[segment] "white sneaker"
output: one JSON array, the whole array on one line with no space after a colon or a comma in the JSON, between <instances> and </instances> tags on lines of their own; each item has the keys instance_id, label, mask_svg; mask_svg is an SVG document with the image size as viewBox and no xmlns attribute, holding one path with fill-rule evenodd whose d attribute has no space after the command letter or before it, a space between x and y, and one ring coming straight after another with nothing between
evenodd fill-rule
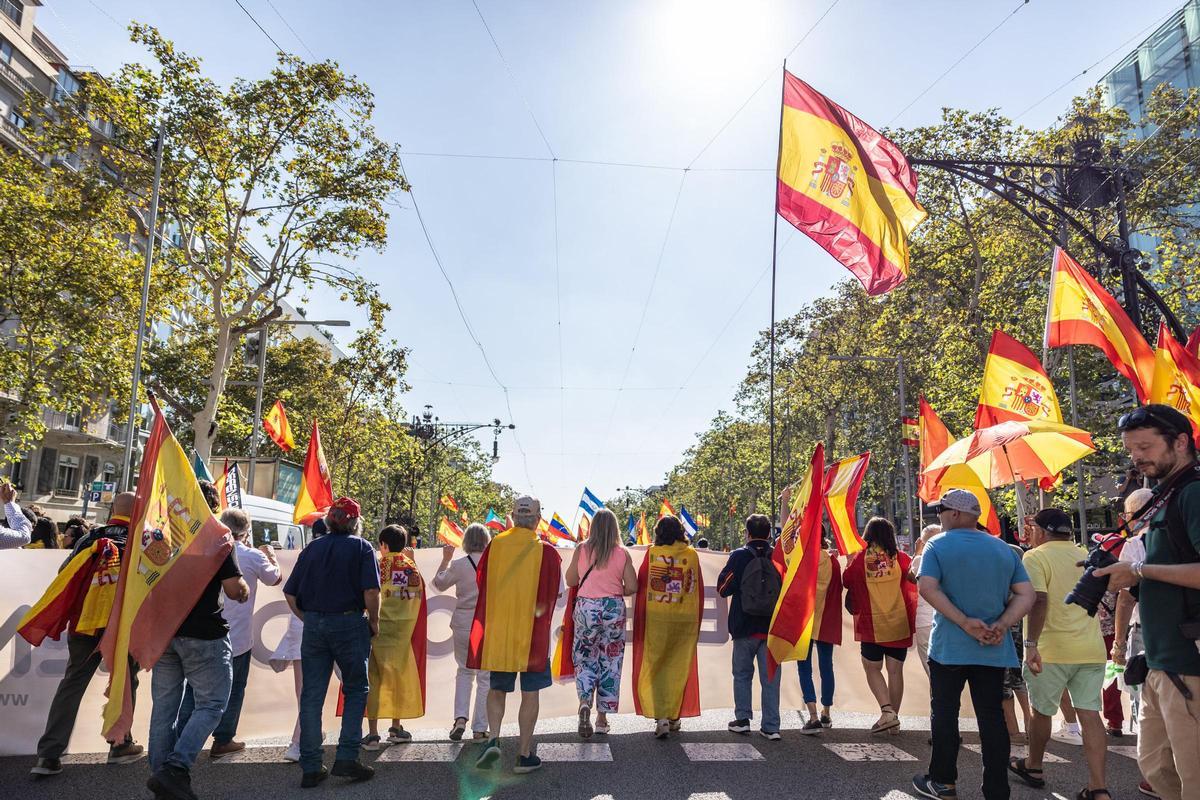
<instances>
[{"instance_id":1,"label":"white sneaker","mask_svg":"<svg viewBox=\"0 0 1200 800\"><path fill-rule=\"evenodd\" d=\"M1053 733L1051 738L1058 742L1075 746L1083 746L1083 740L1080 732L1076 727L1064 722L1058 730Z\"/></svg>"},{"instance_id":2,"label":"white sneaker","mask_svg":"<svg viewBox=\"0 0 1200 800\"><path fill-rule=\"evenodd\" d=\"M286 761L294 763L298 763L300 760L300 748L298 743L290 745L285 751L282 757Z\"/></svg>"}]
</instances>

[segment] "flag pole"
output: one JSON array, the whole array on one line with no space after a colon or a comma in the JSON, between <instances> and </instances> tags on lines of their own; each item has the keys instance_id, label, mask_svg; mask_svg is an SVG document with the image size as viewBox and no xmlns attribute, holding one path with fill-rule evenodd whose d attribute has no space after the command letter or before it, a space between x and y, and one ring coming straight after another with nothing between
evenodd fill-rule
<instances>
[{"instance_id":1,"label":"flag pole","mask_svg":"<svg viewBox=\"0 0 1200 800\"><path fill-rule=\"evenodd\" d=\"M776 313L777 253L779 198L778 184L782 152L782 132L784 109L784 94L786 87L786 57L783 62L777 152L775 199L773 214L772 256L771 275L769 349L769 420L770 478L770 501L773 528L777 520L776 469L775 439L776 435L775 400L775 356L776 344L775 335Z\"/></svg>"}]
</instances>

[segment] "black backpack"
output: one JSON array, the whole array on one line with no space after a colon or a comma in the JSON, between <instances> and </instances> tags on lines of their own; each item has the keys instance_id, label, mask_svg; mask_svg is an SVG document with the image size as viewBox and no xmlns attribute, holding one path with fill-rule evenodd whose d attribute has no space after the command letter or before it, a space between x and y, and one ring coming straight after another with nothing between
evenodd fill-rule
<instances>
[{"instance_id":1,"label":"black backpack","mask_svg":"<svg viewBox=\"0 0 1200 800\"><path fill-rule=\"evenodd\" d=\"M768 549L765 555L755 551L752 560L745 566L740 581L739 596L743 613L754 616L769 617L773 615L782 587L782 580Z\"/></svg>"}]
</instances>

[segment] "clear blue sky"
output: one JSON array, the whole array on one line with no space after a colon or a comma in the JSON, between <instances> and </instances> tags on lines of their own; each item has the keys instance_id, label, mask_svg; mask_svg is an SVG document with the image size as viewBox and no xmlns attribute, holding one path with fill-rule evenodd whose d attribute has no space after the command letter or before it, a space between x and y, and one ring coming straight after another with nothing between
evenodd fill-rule
<instances>
[{"instance_id":1,"label":"clear blue sky","mask_svg":"<svg viewBox=\"0 0 1200 800\"><path fill-rule=\"evenodd\" d=\"M500 380L508 386L517 439L505 433L494 477L542 496L544 508L571 518L584 483L603 497L626 485L655 485L720 408L728 408L758 331L767 326L780 62L829 6L831 0L734 3L703 0L477 1L516 79L511 79L470 0L427 2L241 0L283 48L334 60L369 83L377 95L379 132L404 146L407 170L435 246ZM1027 125L1049 125L1071 96L1092 84L1182 1L1033 0L1012 15L1020 0L930 1L840 0L788 60L789 69L876 126L931 123L944 105L1020 114L1097 60L1104 61L1020 118ZM356 264L390 302L389 333L412 350L410 413L430 402L444 421L510 420L505 400L460 320L407 197L393 211L387 253L364 255ZM156 25L220 81L261 75L272 65L274 48L234 1L46 0L37 22L77 63L108 70L141 56L122 29L131 18ZM786 316L848 274L821 250L780 223L779 317ZM458 159L417 153L551 157L529 109L559 161ZM352 311L318 295L307 304L311 315L355 318ZM931 89L930 84L1011 13L1002 26ZM686 173L682 173L743 102L745 107ZM568 159L659 165L670 169L568 163Z\"/></svg>"}]
</instances>

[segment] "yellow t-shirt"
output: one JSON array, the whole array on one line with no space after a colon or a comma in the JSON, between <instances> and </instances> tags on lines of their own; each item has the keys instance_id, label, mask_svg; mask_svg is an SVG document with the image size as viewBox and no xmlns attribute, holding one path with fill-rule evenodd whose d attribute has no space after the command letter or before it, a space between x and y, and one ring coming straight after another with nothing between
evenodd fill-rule
<instances>
[{"instance_id":1,"label":"yellow t-shirt","mask_svg":"<svg viewBox=\"0 0 1200 800\"><path fill-rule=\"evenodd\" d=\"M1035 591L1046 594L1048 605L1045 624L1039 638L1039 651L1044 663L1067 664L1103 664L1107 657L1098 617L1091 617L1078 605L1063 602L1083 574L1083 568L1075 565L1087 558L1087 551L1070 541L1049 541L1024 554L1023 563ZM1026 638L1030 640L1028 617L1025 623Z\"/></svg>"}]
</instances>

